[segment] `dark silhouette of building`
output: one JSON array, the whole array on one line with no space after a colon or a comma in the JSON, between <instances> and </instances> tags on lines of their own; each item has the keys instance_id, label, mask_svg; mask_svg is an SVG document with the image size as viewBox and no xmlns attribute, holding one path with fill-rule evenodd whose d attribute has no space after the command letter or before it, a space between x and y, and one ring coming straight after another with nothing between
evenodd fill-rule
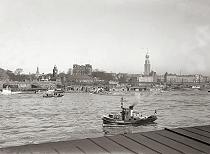
<instances>
[{"instance_id":1,"label":"dark silhouette of building","mask_svg":"<svg viewBox=\"0 0 210 154\"><path fill-rule=\"evenodd\" d=\"M37 67L36 74L37 79L40 75L39 68L40 67Z\"/></svg>"},{"instance_id":2,"label":"dark silhouette of building","mask_svg":"<svg viewBox=\"0 0 210 154\"><path fill-rule=\"evenodd\" d=\"M52 78L49 80L53 81L57 81L56 80L58 76L58 70L56 64L53 69L53 71Z\"/></svg>"},{"instance_id":3,"label":"dark silhouette of building","mask_svg":"<svg viewBox=\"0 0 210 154\"><path fill-rule=\"evenodd\" d=\"M56 64L53 69L53 77L56 78L58 73L58 70Z\"/></svg>"},{"instance_id":4,"label":"dark silhouette of building","mask_svg":"<svg viewBox=\"0 0 210 154\"><path fill-rule=\"evenodd\" d=\"M0 69L0 82L2 80L3 81L9 79L9 76L7 75L7 71L1 68Z\"/></svg>"}]
</instances>

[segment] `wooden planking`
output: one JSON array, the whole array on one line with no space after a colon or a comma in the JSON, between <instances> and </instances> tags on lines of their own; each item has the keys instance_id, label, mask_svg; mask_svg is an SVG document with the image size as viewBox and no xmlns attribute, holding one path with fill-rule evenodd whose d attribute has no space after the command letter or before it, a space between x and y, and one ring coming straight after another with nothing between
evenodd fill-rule
<instances>
[{"instance_id":1,"label":"wooden planking","mask_svg":"<svg viewBox=\"0 0 210 154\"><path fill-rule=\"evenodd\" d=\"M153 150L149 147L143 146L145 145L140 144L137 142L129 138L124 135L114 135L116 136L112 136L106 137L113 141L124 147L128 149L132 149L133 152L138 153L145 153L154 154L158 153L157 151Z\"/></svg>"},{"instance_id":2,"label":"wooden planking","mask_svg":"<svg viewBox=\"0 0 210 154\"><path fill-rule=\"evenodd\" d=\"M104 150L110 153L120 153L118 152L123 153L132 153L131 151L126 148L123 147L111 140L106 137L98 137L100 138L96 138L90 139L90 140L104 149L106 149Z\"/></svg>"},{"instance_id":3,"label":"wooden planking","mask_svg":"<svg viewBox=\"0 0 210 154\"><path fill-rule=\"evenodd\" d=\"M77 147L72 144L74 142L70 141L64 141L66 142L60 141L61 142L45 143L39 144L23 145L25 146L12 147L3 149L2 153L0 150L0 154L10 154L14 153L14 154L18 153L23 154L21 153L39 154L43 154L41 153L48 154L70 154L68 153L77 154L84 154L84 152L80 151Z\"/></svg>"},{"instance_id":4,"label":"wooden planking","mask_svg":"<svg viewBox=\"0 0 210 154\"><path fill-rule=\"evenodd\" d=\"M144 136L139 133L134 133L136 134L130 134L126 135L127 137L132 139L141 144L151 148L156 151L160 153L164 153L166 154L170 153L179 154L182 152L175 150L177 149L173 149L173 147L170 147L154 140Z\"/></svg>"},{"instance_id":5,"label":"wooden planking","mask_svg":"<svg viewBox=\"0 0 210 154\"><path fill-rule=\"evenodd\" d=\"M188 128L180 128L190 132L200 135L206 137L210 139L210 133L205 131L201 130L191 127L186 127Z\"/></svg>"},{"instance_id":6,"label":"wooden planking","mask_svg":"<svg viewBox=\"0 0 210 154\"><path fill-rule=\"evenodd\" d=\"M127 154L138 153L152 154L157 153L187 153L191 154L210 153L210 148L209 144L210 138L210 125L206 126L201 126L181 128L160 130L158 131L140 133L128 134L101 137L97 138L77 140L71 141L62 141L58 142L29 145L0 149L0 154L25 153L38 154L42 153L49 154L62 154L73 153L78 154L87 153L129 153Z\"/></svg>"},{"instance_id":7,"label":"wooden planking","mask_svg":"<svg viewBox=\"0 0 210 154\"><path fill-rule=\"evenodd\" d=\"M195 140L202 142L204 144L210 145L210 139L204 136L199 135L195 133L185 130L181 128L177 128L177 129L170 130L173 131L175 133L177 133L181 135L185 135L183 136L188 137Z\"/></svg>"},{"instance_id":8,"label":"wooden planking","mask_svg":"<svg viewBox=\"0 0 210 154\"><path fill-rule=\"evenodd\" d=\"M196 126L192 128L198 129L203 131L208 132L210 133L210 125L208 126Z\"/></svg>"},{"instance_id":9,"label":"wooden planking","mask_svg":"<svg viewBox=\"0 0 210 154\"><path fill-rule=\"evenodd\" d=\"M70 154L68 153L77 154L83 154L85 153L79 150L81 149L78 149L75 145L74 147L73 142L69 141L65 141L67 142L62 142L50 143L49 147L50 146L52 148L56 149L57 152L61 154Z\"/></svg>"},{"instance_id":10,"label":"wooden planking","mask_svg":"<svg viewBox=\"0 0 210 154\"><path fill-rule=\"evenodd\" d=\"M209 153L210 149L210 146L206 145L196 141L189 138L187 138L181 135L179 135L170 131L164 130L163 131L159 131L158 134L163 135L161 136L167 137L177 142L181 142L180 143L188 146L195 149L200 151L204 153Z\"/></svg>"},{"instance_id":11,"label":"wooden planking","mask_svg":"<svg viewBox=\"0 0 210 154\"><path fill-rule=\"evenodd\" d=\"M75 140L73 143L73 145L79 149L81 151L87 154L89 153L92 154L97 153L95 154L102 153L110 153L108 152L99 146L88 139L83 139L81 140Z\"/></svg>"},{"instance_id":12,"label":"wooden planking","mask_svg":"<svg viewBox=\"0 0 210 154\"><path fill-rule=\"evenodd\" d=\"M57 154L57 152L55 148L52 148L48 145L38 144L40 145L28 145L22 146L11 148L4 149L6 150L3 152L10 154L10 153L14 154L12 153L17 154L15 153L20 154L18 153L23 154L38 154L42 153L49 154Z\"/></svg>"},{"instance_id":13,"label":"wooden planking","mask_svg":"<svg viewBox=\"0 0 210 154\"><path fill-rule=\"evenodd\" d=\"M142 133L142 135L154 140L157 142L161 143L162 144L167 145L167 146L172 148L175 149L181 153L197 154L202 153L204 153L200 151L190 147L181 143L166 137L159 134L157 133L159 132L148 132L146 133Z\"/></svg>"}]
</instances>

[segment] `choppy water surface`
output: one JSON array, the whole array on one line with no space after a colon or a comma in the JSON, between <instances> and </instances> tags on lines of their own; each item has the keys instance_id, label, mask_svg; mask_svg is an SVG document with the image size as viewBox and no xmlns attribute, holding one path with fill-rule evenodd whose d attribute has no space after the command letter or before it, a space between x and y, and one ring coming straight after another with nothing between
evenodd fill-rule
<instances>
[{"instance_id":1,"label":"choppy water surface","mask_svg":"<svg viewBox=\"0 0 210 154\"><path fill-rule=\"evenodd\" d=\"M32 143L53 142L63 140L68 140L79 139L89 137L96 137L113 134L129 132L137 132L155 130L161 129L166 127L170 128L190 126L210 124L210 93L203 91L172 91L174 92L156 93L138 93L132 96L126 96L127 101L124 106L128 106L136 102L137 104L134 109L140 112L144 115L148 115L153 114L156 108L158 115L158 119L155 124L135 127L131 126L121 127L103 128L101 117L105 114L112 112L120 112L120 100L121 96L113 96L70 93L61 98L44 98L39 94L23 94L6 96L0 95L0 147L28 144Z\"/></svg>"}]
</instances>

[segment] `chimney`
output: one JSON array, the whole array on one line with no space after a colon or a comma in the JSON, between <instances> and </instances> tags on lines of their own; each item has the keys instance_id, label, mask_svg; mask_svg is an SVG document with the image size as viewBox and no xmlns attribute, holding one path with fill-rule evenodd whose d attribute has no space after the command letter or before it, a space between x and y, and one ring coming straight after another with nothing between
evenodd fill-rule
<instances>
[{"instance_id":1,"label":"chimney","mask_svg":"<svg viewBox=\"0 0 210 154\"><path fill-rule=\"evenodd\" d=\"M133 109L134 105L130 105L132 106L129 106L130 112L130 117L134 116L133 115Z\"/></svg>"}]
</instances>

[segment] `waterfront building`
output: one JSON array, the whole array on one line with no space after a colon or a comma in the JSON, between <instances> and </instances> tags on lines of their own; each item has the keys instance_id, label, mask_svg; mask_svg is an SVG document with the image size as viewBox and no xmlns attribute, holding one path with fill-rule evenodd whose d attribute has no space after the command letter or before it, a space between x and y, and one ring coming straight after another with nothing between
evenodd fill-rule
<instances>
[{"instance_id":1,"label":"waterfront building","mask_svg":"<svg viewBox=\"0 0 210 154\"><path fill-rule=\"evenodd\" d=\"M142 74L137 74L135 77L134 75L130 77L129 81L131 85L135 86L133 85L138 86L144 84L148 84L150 85L152 83L157 82L157 77L156 72L152 71L151 71L149 75L146 76Z\"/></svg>"},{"instance_id":2,"label":"waterfront building","mask_svg":"<svg viewBox=\"0 0 210 154\"><path fill-rule=\"evenodd\" d=\"M9 78L9 76L8 76L6 71L5 70L0 68L0 81L8 80Z\"/></svg>"},{"instance_id":3,"label":"waterfront building","mask_svg":"<svg viewBox=\"0 0 210 154\"><path fill-rule=\"evenodd\" d=\"M7 82L3 82L1 88L7 88L7 87L11 89L12 91L16 91L30 89L31 87L31 85L29 81L20 82L16 81L5 81Z\"/></svg>"},{"instance_id":4,"label":"waterfront building","mask_svg":"<svg viewBox=\"0 0 210 154\"><path fill-rule=\"evenodd\" d=\"M184 83L189 82L195 82L195 76L193 75L182 75L170 74L166 73L164 77L166 78L164 79L166 83L181 83L186 82Z\"/></svg>"},{"instance_id":5,"label":"waterfront building","mask_svg":"<svg viewBox=\"0 0 210 154\"><path fill-rule=\"evenodd\" d=\"M165 73L164 77L164 81L167 83L204 83L208 82L208 78L204 76L198 74L194 75L181 75L171 74Z\"/></svg>"},{"instance_id":6,"label":"waterfront building","mask_svg":"<svg viewBox=\"0 0 210 154\"><path fill-rule=\"evenodd\" d=\"M158 83L162 83L166 81L163 79L165 79L164 75L157 75L157 81Z\"/></svg>"},{"instance_id":7,"label":"waterfront building","mask_svg":"<svg viewBox=\"0 0 210 154\"><path fill-rule=\"evenodd\" d=\"M144 74L145 76L149 76L150 72L150 65L149 54L147 53L145 57L146 59L145 58L144 70Z\"/></svg>"},{"instance_id":8,"label":"waterfront building","mask_svg":"<svg viewBox=\"0 0 210 154\"><path fill-rule=\"evenodd\" d=\"M139 76L137 79L137 81L141 83L142 82L154 82L154 80L153 76Z\"/></svg>"},{"instance_id":9,"label":"waterfront building","mask_svg":"<svg viewBox=\"0 0 210 154\"><path fill-rule=\"evenodd\" d=\"M33 88L37 89L35 88L48 89L56 89L58 85L61 85L61 82L59 81L51 81L45 80L44 81L32 82L31 85L32 90Z\"/></svg>"},{"instance_id":10,"label":"waterfront building","mask_svg":"<svg viewBox=\"0 0 210 154\"><path fill-rule=\"evenodd\" d=\"M153 81L151 82L157 82L158 79L157 74L155 71L151 71L149 75L150 76L152 77Z\"/></svg>"},{"instance_id":11,"label":"waterfront building","mask_svg":"<svg viewBox=\"0 0 210 154\"><path fill-rule=\"evenodd\" d=\"M92 65L88 64L82 65L74 64L73 67L73 75L83 75L81 76L86 75L90 75L88 76L92 75Z\"/></svg>"},{"instance_id":12,"label":"waterfront building","mask_svg":"<svg viewBox=\"0 0 210 154\"><path fill-rule=\"evenodd\" d=\"M91 75L92 73L92 65L88 64L86 64L85 67L85 74L87 75Z\"/></svg>"},{"instance_id":13,"label":"waterfront building","mask_svg":"<svg viewBox=\"0 0 210 154\"><path fill-rule=\"evenodd\" d=\"M118 81L121 83L125 83L129 81L131 77L132 76L128 76L130 75L126 73L118 73L116 76Z\"/></svg>"},{"instance_id":14,"label":"waterfront building","mask_svg":"<svg viewBox=\"0 0 210 154\"><path fill-rule=\"evenodd\" d=\"M41 81L49 81L49 78L43 73L41 76L40 82Z\"/></svg>"},{"instance_id":15,"label":"waterfront building","mask_svg":"<svg viewBox=\"0 0 210 154\"><path fill-rule=\"evenodd\" d=\"M70 76L66 76L68 77L65 79L67 83L67 85L89 85L93 84L94 80L94 78L90 76L86 75L74 75Z\"/></svg>"}]
</instances>

